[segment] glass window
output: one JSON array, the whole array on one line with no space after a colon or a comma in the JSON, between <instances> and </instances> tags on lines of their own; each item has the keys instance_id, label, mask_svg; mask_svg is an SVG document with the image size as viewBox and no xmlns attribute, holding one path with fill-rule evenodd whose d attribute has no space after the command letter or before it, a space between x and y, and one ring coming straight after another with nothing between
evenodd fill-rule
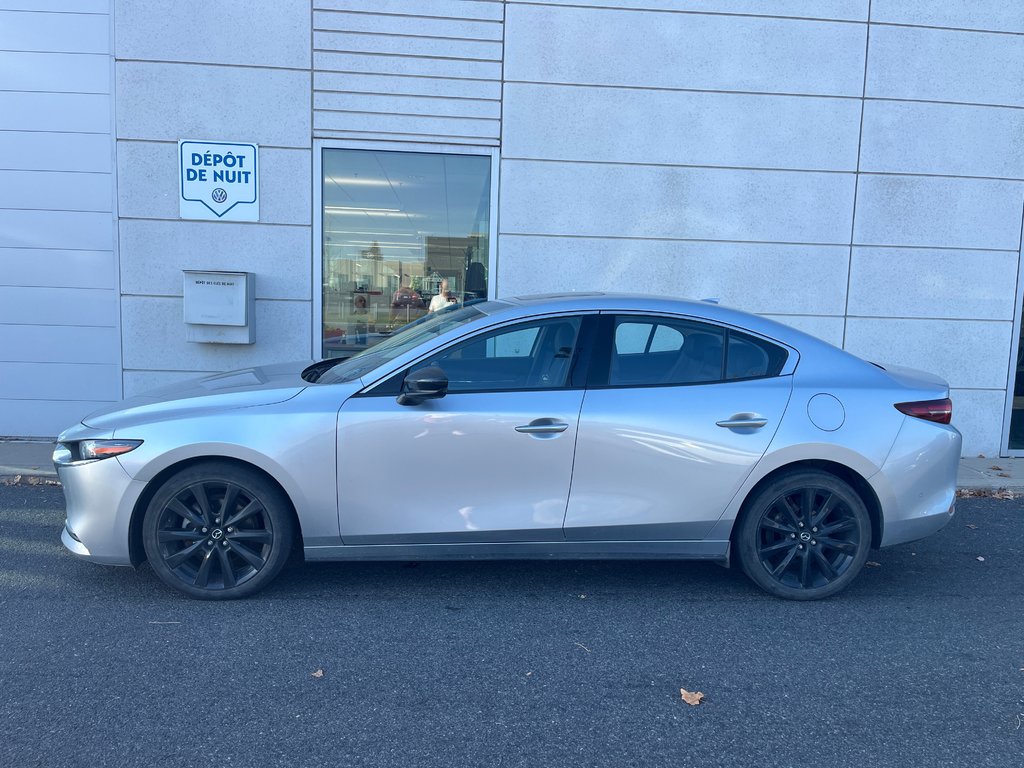
<instances>
[{"instance_id":1,"label":"glass window","mask_svg":"<svg viewBox=\"0 0 1024 768\"><path fill-rule=\"evenodd\" d=\"M623 318L616 318L615 341L612 351L609 374L609 384L621 386L649 386L721 381L723 368L724 330L717 327L700 323L662 318Z\"/></svg>"},{"instance_id":2,"label":"glass window","mask_svg":"<svg viewBox=\"0 0 1024 768\"><path fill-rule=\"evenodd\" d=\"M784 365L788 355L784 349L764 341L735 332L730 332L728 345L726 379L734 379L757 378L778 375Z\"/></svg>"},{"instance_id":3,"label":"glass window","mask_svg":"<svg viewBox=\"0 0 1024 768\"><path fill-rule=\"evenodd\" d=\"M490 156L394 152L371 150L324 149L322 186L323 220L322 353L324 357L348 356L384 340L398 328L427 314L487 296L490 199Z\"/></svg>"},{"instance_id":4,"label":"glass window","mask_svg":"<svg viewBox=\"0 0 1024 768\"><path fill-rule=\"evenodd\" d=\"M557 318L505 328L483 334L455 346L417 367L439 366L448 375L450 392L545 389L565 386L570 371L581 318Z\"/></svg>"}]
</instances>

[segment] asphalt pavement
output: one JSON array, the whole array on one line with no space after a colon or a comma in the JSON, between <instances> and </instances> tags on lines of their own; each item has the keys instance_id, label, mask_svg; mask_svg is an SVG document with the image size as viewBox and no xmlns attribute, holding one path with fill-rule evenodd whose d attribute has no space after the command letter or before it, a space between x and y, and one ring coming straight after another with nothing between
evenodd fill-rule
<instances>
[{"instance_id":1,"label":"asphalt pavement","mask_svg":"<svg viewBox=\"0 0 1024 768\"><path fill-rule=\"evenodd\" d=\"M100 567L73 559L58 543L64 503L60 487L0 485L0 766L658 766L1012 766L1024 764L1024 501L964 498L951 525L929 540L872 553L868 566L848 590L830 601L791 604L759 593L740 573L709 564L657 562L577 562L317 564L289 568L265 593L244 602L207 603L188 600L162 586L150 571ZM705 693L698 707L682 702L679 688Z\"/></svg>"}]
</instances>

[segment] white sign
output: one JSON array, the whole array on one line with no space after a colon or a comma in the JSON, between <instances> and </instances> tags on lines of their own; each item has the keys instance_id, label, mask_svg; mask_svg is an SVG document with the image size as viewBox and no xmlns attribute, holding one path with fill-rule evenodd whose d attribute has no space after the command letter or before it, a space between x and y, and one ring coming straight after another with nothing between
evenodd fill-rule
<instances>
[{"instance_id":1,"label":"white sign","mask_svg":"<svg viewBox=\"0 0 1024 768\"><path fill-rule=\"evenodd\" d=\"M258 172L258 146L253 144L179 140L180 184L179 214L181 218L210 220L259 221Z\"/></svg>"}]
</instances>

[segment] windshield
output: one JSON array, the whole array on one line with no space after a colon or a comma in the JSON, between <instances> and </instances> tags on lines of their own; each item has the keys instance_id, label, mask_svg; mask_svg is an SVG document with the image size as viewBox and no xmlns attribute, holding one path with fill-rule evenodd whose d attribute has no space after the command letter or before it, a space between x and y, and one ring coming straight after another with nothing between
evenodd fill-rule
<instances>
[{"instance_id":1,"label":"windshield","mask_svg":"<svg viewBox=\"0 0 1024 768\"><path fill-rule=\"evenodd\" d=\"M359 353L324 372L317 382L326 384L350 381L394 359L421 344L465 324L489 314L486 310L506 305L498 302L482 302L474 305L454 306L425 316L405 326L384 341Z\"/></svg>"}]
</instances>

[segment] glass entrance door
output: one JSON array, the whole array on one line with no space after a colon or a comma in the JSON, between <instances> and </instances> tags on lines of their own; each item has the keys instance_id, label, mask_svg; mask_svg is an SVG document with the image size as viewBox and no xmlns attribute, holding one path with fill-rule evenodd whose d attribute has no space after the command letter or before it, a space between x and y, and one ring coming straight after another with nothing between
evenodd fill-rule
<instances>
[{"instance_id":1,"label":"glass entrance door","mask_svg":"<svg viewBox=\"0 0 1024 768\"><path fill-rule=\"evenodd\" d=\"M387 337L398 328L433 311L487 296L490 210L490 156L338 149L324 148L322 160L322 357L348 356Z\"/></svg>"}]
</instances>

